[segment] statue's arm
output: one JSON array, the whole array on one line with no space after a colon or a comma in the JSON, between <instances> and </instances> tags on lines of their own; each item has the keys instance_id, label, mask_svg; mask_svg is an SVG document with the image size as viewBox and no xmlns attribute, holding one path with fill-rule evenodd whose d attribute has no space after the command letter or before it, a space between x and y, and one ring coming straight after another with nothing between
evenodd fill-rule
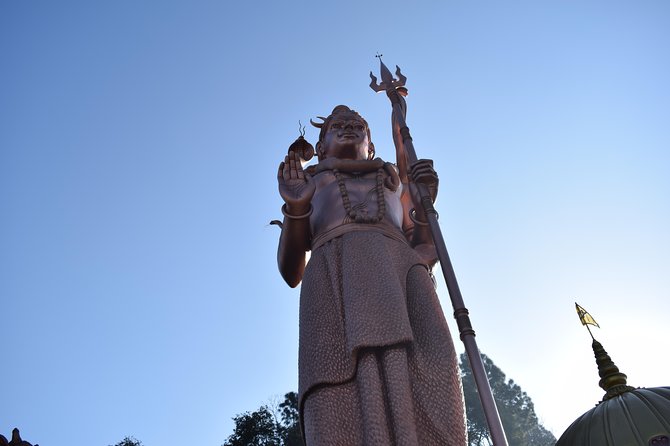
<instances>
[{"instance_id":1,"label":"statue's arm","mask_svg":"<svg viewBox=\"0 0 670 446\"><path fill-rule=\"evenodd\" d=\"M417 185L418 182L426 185L434 202L437 196L438 182L437 174L434 170L432 160L418 160L410 165L405 146L400 124L405 118L407 109L403 94L396 96L400 101L399 109L394 107L392 117L393 137L396 150L396 162L400 179L403 189L401 196L401 201L403 208L403 230L411 245L421 251L434 252L434 245L423 208L420 201ZM431 254L431 263L436 263L436 257ZM397 113L402 113L402 121ZM423 258L427 256L422 254Z\"/></svg>"},{"instance_id":2,"label":"statue's arm","mask_svg":"<svg viewBox=\"0 0 670 446\"><path fill-rule=\"evenodd\" d=\"M406 117L407 107L403 95L399 94L395 96L399 100L400 108L393 107L392 116L392 132L394 144L396 151L396 165L398 169L398 173L402 186L401 201L403 208L403 218L402 227L406 237L411 244L415 246L432 240L429 233L425 234L423 230L417 229L415 224L410 217L410 210L420 207L420 201L416 200L417 205L415 207L415 202L416 189L409 171L411 170L401 130L401 120L403 123Z\"/></svg>"},{"instance_id":3,"label":"statue's arm","mask_svg":"<svg viewBox=\"0 0 670 446\"><path fill-rule=\"evenodd\" d=\"M301 282L306 262L306 252L309 248L309 218L295 219L291 217L285 217L284 220L278 248L277 258L279 270L283 278L290 287L294 288ZM287 213L293 212L287 209Z\"/></svg>"},{"instance_id":4,"label":"statue's arm","mask_svg":"<svg viewBox=\"0 0 670 446\"><path fill-rule=\"evenodd\" d=\"M433 204L436 200L439 182L437 174L433 168L433 164L432 160L421 159L414 163L410 167L410 175L412 182L410 183L411 195L411 209L405 209L406 215L410 215L414 226L410 242L413 247L419 247L432 253L434 250L434 244L423 207L420 200L420 196L417 185L421 184L425 186L430 194ZM402 206L406 206L404 201ZM430 263L435 263L435 259Z\"/></svg>"},{"instance_id":5,"label":"statue's arm","mask_svg":"<svg viewBox=\"0 0 670 446\"><path fill-rule=\"evenodd\" d=\"M298 155L291 151L279 167L278 174L279 192L285 203L282 209L284 216L277 257L279 270L282 276L289 286L295 287L301 282L304 271L306 253L310 248L310 223L309 219L312 209L311 200L315 191L315 184L309 175L303 172Z\"/></svg>"},{"instance_id":6,"label":"statue's arm","mask_svg":"<svg viewBox=\"0 0 670 446\"><path fill-rule=\"evenodd\" d=\"M400 125L400 118L398 115L399 111L394 106L392 114L392 133L395 149L396 147L396 164L398 168L398 171L401 182L404 186L408 185L410 180L408 177L408 164L409 164ZM397 96L400 102L400 113L402 113L402 120L404 121L406 114L406 103L401 94Z\"/></svg>"}]
</instances>

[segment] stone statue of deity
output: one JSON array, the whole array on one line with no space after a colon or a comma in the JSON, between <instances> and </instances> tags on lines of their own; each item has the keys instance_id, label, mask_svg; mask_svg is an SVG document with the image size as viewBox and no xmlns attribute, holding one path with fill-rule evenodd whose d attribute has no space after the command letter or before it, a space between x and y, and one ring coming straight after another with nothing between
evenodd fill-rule
<instances>
[{"instance_id":1,"label":"stone statue of deity","mask_svg":"<svg viewBox=\"0 0 670 446\"><path fill-rule=\"evenodd\" d=\"M408 167L402 147L396 149L396 165L376 158L367 123L360 114L341 104L321 123L316 151L319 163L303 169L299 153L291 150L278 168L279 192L285 203L282 209L284 217L278 251L278 268L289 286L295 287L302 281L300 297L299 402L301 424L306 445L439 445L462 446L467 443L461 385L454 346L435 289L430 271L436 260L432 241L414 183L424 183L436 199L438 180L430 160L420 160Z\"/></svg>"}]
</instances>

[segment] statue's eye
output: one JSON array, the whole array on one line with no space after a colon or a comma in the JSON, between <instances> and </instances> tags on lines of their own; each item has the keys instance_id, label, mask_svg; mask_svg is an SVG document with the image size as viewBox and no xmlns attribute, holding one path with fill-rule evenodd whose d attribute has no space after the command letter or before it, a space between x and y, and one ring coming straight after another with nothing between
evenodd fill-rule
<instances>
[{"instance_id":1,"label":"statue's eye","mask_svg":"<svg viewBox=\"0 0 670 446\"><path fill-rule=\"evenodd\" d=\"M362 131L364 128L365 127L361 124L357 124L355 127L357 130Z\"/></svg>"},{"instance_id":2,"label":"statue's eye","mask_svg":"<svg viewBox=\"0 0 670 446\"><path fill-rule=\"evenodd\" d=\"M338 122L336 122L331 124L331 128L339 129L342 128L342 123Z\"/></svg>"}]
</instances>

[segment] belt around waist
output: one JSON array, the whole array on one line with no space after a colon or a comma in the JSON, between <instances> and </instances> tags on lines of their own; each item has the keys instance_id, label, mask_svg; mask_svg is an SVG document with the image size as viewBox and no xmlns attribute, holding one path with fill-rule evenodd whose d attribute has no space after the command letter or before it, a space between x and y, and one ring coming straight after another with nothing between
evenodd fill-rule
<instances>
[{"instance_id":1,"label":"belt around waist","mask_svg":"<svg viewBox=\"0 0 670 446\"><path fill-rule=\"evenodd\" d=\"M383 226L371 224L357 223L349 223L347 224L341 225L320 234L312 239L311 249L314 250L331 240L350 232L369 231L376 232L395 240L409 245L407 240L403 234L399 229L387 226Z\"/></svg>"}]
</instances>

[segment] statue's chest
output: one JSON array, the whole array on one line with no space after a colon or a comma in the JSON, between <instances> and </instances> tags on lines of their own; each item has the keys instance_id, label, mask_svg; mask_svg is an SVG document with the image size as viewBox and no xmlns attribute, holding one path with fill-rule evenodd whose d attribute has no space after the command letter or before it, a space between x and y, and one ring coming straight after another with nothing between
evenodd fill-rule
<instances>
[{"instance_id":1,"label":"statue's chest","mask_svg":"<svg viewBox=\"0 0 670 446\"><path fill-rule=\"evenodd\" d=\"M386 173L381 170L362 174L342 173L328 171L321 173L312 178L316 181L316 191L312 201L314 211L311 218L312 234L320 234L336 227L350 223L375 224L388 225L399 228L402 221L402 206L399 198L400 190L392 191L385 185Z\"/></svg>"},{"instance_id":2,"label":"statue's chest","mask_svg":"<svg viewBox=\"0 0 670 446\"><path fill-rule=\"evenodd\" d=\"M325 172L321 177L317 183L317 195L320 201L334 205L340 203L348 198L351 203L359 203L364 202L376 197L380 191L383 192L383 176L375 172L362 174L340 173L337 175L331 172Z\"/></svg>"}]
</instances>

